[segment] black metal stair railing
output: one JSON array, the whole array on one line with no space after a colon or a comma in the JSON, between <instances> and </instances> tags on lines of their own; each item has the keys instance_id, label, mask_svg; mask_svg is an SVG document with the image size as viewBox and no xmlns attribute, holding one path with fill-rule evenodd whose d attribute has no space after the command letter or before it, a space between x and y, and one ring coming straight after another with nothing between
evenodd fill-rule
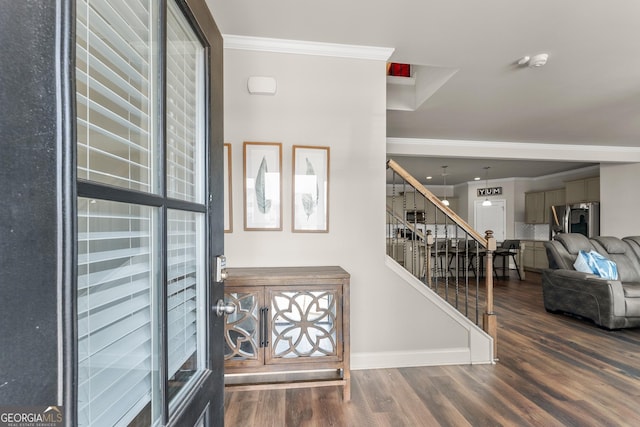
<instances>
[{"instance_id":1,"label":"black metal stair railing","mask_svg":"<svg viewBox=\"0 0 640 427\"><path fill-rule=\"evenodd\" d=\"M495 251L495 241L490 230L484 236L479 233L401 167L394 160L388 160L387 167L391 183L387 192L387 254L442 298L476 324L480 326L480 314L483 310L484 330L495 338L495 315L493 311L493 251Z\"/></svg>"}]
</instances>

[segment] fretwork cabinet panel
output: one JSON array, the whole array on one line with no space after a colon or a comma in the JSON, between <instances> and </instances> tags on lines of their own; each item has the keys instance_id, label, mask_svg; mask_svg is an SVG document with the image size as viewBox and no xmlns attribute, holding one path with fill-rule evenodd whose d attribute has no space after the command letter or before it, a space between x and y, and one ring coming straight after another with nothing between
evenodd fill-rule
<instances>
[{"instance_id":1,"label":"fretwork cabinet panel","mask_svg":"<svg viewBox=\"0 0 640 427\"><path fill-rule=\"evenodd\" d=\"M342 360L342 290L339 286L291 288L275 287L230 287L225 289L225 303L232 303L236 308L236 312L227 316L225 331L225 359L226 367L260 367L265 364L290 363L299 363L301 358L311 358L323 362L329 360Z\"/></svg>"},{"instance_id":2,"label":"fretwork cabinet panel","mask_svg":"<svg viewBox=\"0 0 640 427\"><path fill-rule=\"evenodd\" d=\"M236 308L235 312L227 316L225 327L225 336L224 349L225 367L250 367L254 366L261 367L264 363L264 351L261 319L264 315L264 287L225 287L224 302L233 304Z\"/></svg>"},{"instance_id":3,"label":"fretwork cabinet panel","mask_svg":"<svg viewBox=\"0 0 640 427\"><path fill-rule=\"evenodd\" d=\"M350 396L349 343L349 275L339 267L291 267L287 268L245 268L228 270L229 276L225 282L225 302L236 306L236 312L226 317L224 350L225 358L225 381L228 387L249 389L259 387L290 387L332 385L342 385L346 401ZM334 372L329 374L318 375L321 370Z\"/></svg>"}]
</instances>

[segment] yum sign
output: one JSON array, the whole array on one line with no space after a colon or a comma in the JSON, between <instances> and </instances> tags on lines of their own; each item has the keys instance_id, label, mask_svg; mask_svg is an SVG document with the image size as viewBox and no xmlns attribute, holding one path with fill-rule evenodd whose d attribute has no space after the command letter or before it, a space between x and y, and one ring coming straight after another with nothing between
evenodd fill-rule
<instances>
[{"instance_id":1,"label":"yum sign","mask_svg":"<svg viewBox=\"0 0 640 427\"><path fill-rule=\"evenodd\" d=\"M478 188L477 191L477 196L480 197L490 196L497 195L502 195L502 187L491 187L489 188Z\"/></svg>"}]
</instances>

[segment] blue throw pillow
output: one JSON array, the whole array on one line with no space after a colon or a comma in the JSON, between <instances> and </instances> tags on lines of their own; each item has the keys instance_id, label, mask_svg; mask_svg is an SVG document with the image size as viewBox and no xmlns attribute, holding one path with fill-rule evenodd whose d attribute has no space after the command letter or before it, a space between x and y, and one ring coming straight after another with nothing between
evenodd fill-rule
<instances>
[{"instance_id":1,"label":"blue throw pillow","mask_svg":"<svg viewBox=\"0 0 640 427\"><path fill-rule=\"evenodd\" d=\"M617 267L615 263L595 251L586 252L580 249L577 259L574 263L574 268L579 271L593 274L605 279L614 280L618 279Z\"/></svg>"}]
</instances>

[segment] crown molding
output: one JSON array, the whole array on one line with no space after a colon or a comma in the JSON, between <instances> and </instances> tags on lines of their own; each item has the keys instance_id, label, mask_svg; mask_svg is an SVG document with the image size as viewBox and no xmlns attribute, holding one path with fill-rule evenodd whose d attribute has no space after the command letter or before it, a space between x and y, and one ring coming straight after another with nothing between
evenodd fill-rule
<instances>
[{"instance_id":1,"label":"crown molding","mask_svg":"<svg viewBox=\"0 0 640 427\"><path fill-rule=\"evenodd\" d=\"M619 146L540 143L456 140L405 138L397 138L389 137L387 141L387 154L408 155L422 155L444 157L474 157L504 159L553 160L581 161L602 163L611 162L640 162L640 147Z\"/></svg>"},{"instance_id":2,"label":"crown molding","mask_svg":"<svg viewBox=\"0 0 640 427\"><path fill-rule=\"evenodd\" d=\"M338 57L356 59L387 61L394 51L394 48L338 44L280 39L255 37L223 34L224 49L232 49L258 51L278 53L297 54Z\"/></svg>"}]
</instances>

